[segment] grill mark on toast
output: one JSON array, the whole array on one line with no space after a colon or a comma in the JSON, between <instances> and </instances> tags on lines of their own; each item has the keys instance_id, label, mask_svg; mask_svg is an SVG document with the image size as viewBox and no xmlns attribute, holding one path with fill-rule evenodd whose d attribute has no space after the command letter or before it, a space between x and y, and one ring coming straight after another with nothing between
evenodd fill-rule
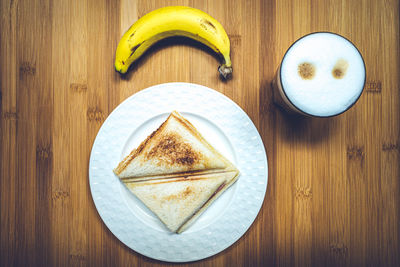
<instances>
[{"instance_id":1,"label":"grill mark on toast","mask_svg":"<svg viewBox=\"0 0 400 267\"><path fill-rule=\"evenodd\" d=\"M214 192L201 207L200 207L190 216L186 219L176 231L176 233L180 233L179 232L184 225L188 222L195 216L207 205L217 196L218 192L219 192L226 186L226 182L223 182Z\"/></svg>"},{"instance_id":2,"label":"grill mark on toast","mask_svg":"<svg viewBox=\"0 0 400 267\"><path fill-rule=\"evenodd\" d=\"M191 145L184 142L180 137L173 133L169 133L161 137L160 140L144 157L148 160L154 158L160 159L159 163L166 163L170 165L177 165L186 166L190 167L197 163L201 159L201 155L199 153L192 149Z\"/></svg>"},{"instance_id":3,"label":"grill mark on toast","mask_svg":"<svg viewBox=\"0 0 400 267\"><path fill-rule=\"evenodd\" d=\"M192 177L203 176L211 174L216 174L232 172L237 172L237 170L231 169L210 169L205 171L203 170L197 170L173 173L161 175L157 174L158 175L148 175L144 176L132 177L120 178L123 182L127 183L132 182L137 182L155 180L162 179L185 178Z\"/></svg>"},{"instance_id":4,"label":"grill mark on toast","mask_svg":"<svg viewBox=\"0 0 400 267\"><path fill-rule=\"evenodd\" d=\"M233 180L236 176L237 178L238 172L236 171L227 171L224 170L220 171L208 173L207 173L191 175L185 175L169 177L161 177L156 179L148 180L141 180L139 181L135 180L131 182L129 181L125 181L124 179L124 183L132 183L136 186L146 185L151 184L157 184L181 182L192 181L200 180L209 178L209 175L213 175L225 173L236 173L237 175L232 178Z\"/></svg>"},{"instance_id":5,"label":"grill mark on toast","mask_svg":"<svg viewBox=\"0 0 400 267\"><path fill-rule=\"evenodd\" d=\"M173 111L168 117L159 127L159 128L154 131L140 144L138 148L134 150L121 161L118 166L114 169L114 173L118 175L130 164L132 160L140 154L149 142L154 136L157 132L160 132L171 118L172 116L176 119L186 128L193 134L196 136L198 136L193 128L195 127L189 123L186 119L182 118Z\"/></svg>"},{"instance_id":6,"label":"grill mark on toast","mask_svg":"<svg viewBox=\"0 0 400 267\"><path fill-rule=\"evenodd\" d=\"M151 182L152 185L168 183L174 182L173 183L177 182L181 182L194 181L205 179L202 177L183 177L181 178L169 179L165 179L155 182ZM149 184L146 180L145 182L141 183L140 182L136 183L136 186L144 185L148 185ZM174 181L171 181L172 180Z\"/></svg>"},{"instance_id":7,"label":"grill mark on toast","mask_svg":"<svg viewBox=\"0 0 400 267\"><path fill-rule=\"evenodd\" d=\"M188 197L189 195L194 194L194 193L193 189L189 186L187 186L183 192L176 194L174 194L167 196L163 198L164 200L169 201L176 199L184 199Z\"/></svg>"},{"instance_id":8,"label":"grill mark on toast","mask_svg":"<svg viewBox=\"0 0 400 267\"><path fill-rule=\"evenodd\" d=\"M235 176L234 176L229 180L227 180L221 184L210 198L191 216L185 220L185 221L176 231L178 234L182 232L183 232L182 228L186 227L186 225L191 223L191 221L205 210L206 210L211 203L219 197L219 195L223 193L223 191L227 190L233 183L235 183L238 178L239 174L237 171Z\"/></svg>"},{"instance_id":9,"label":"grill mark on toast","mask_svg":"<svg viewBox=\"0 0 400 267\"><path fill-rule=\"evenodd\" d=\"M220 153L213 148L189 121L183 117L177 112L173 111L168 117L160 126L157 130L156 130L143 141L136 150L133 150L129 155L125 157L123 161L119 163L119 165L114 169L114 173L118 175L128 166L135 157L137 157L146 146L156 133L162 131L168 121L173 117L194 136L198 138L205 146L216 154L220 155L222 160L227 164L227 168L232 168L237 169L233 165L222 156L220 154ZM124 179L133 179L133 177L129 178L121 178ZM141 177L134 177L139 179ZM173 174L174 175L179 174L177 173ZM158 176L157 174L153 176ZM147 178L151 176L146 176Z\"/></svg>"},{"instance_id":10,"label":"grill mark on toast","mask_svg":"<svg viewBox=\"0 0 400 267\"><path fill-rule=\"evenodd\" d=\"M218 155L221 160L224 161L227 166L231 166L232 164L215 149L201 134L195 127L192 123L175 111L174 111L170 114L175 117L174 118L180 122L182 126L183 126L192 133L192 135L200 140L202 144L215 154Z\"/></svg>"},{"instance_id":11,"label":"grill mark on toast","mask_svg":"<svg viewBox=\"0 0 400 267\"><path fill-rule=\"evenodd\" d=\"M132 151L129 155L125 157L123 161L121 161L117 167L118 168L115 168L114 172L118 175L126 168L135 157L137 157L146 146L156 133L162 130L162 129L170 118L172 116L170 115L159 127L159 128L154 131L140 144L138 148Z\"/></svg>"}]
</instances>

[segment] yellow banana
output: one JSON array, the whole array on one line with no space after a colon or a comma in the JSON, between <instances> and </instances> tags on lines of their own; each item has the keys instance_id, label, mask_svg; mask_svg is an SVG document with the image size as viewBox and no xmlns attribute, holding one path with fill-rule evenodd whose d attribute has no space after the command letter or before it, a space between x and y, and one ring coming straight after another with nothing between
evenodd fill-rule
<instances>
[{"instance_id":1,"label":"yellow banana","mask_svg":"<svg viewBox=\"0 0 400 267\"><path fill-rule=\"evenodd\" d=\"M223 27L219 22L203 11L193 8L181 6L169 6L152 11L139 19L127 30L121 39L116 50L115 69L121 73L126 73L130 65L136 61L146 50L159 40L173 36L184 36L198 41L208 46L221 56L223 63L218 69L221 75L226 78L232 74L232 66L230 56L230 41Z\"/></svg>"}]
</instances>

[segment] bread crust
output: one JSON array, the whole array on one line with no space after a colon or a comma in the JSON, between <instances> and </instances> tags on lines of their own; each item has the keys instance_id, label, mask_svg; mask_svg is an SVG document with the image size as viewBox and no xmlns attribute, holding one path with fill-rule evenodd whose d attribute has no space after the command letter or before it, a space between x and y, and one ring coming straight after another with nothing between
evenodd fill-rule
<instances>
[{"instance_id":1,"label":"bread crust","mask_svg":"<svg viewBox=\"0 0 400 267\"><path fill-rule=\"evenodd\" d=\"M118 165L114 170L114 174L118 175L129 165L131 161L141 153L145 147L150 141L157 133L157 132L161 132L170 118L172 114L170 114L166 121L163 122L159 127L159 128L154 131L139 145L137 149L132 150L130 154L125 157Z\"/></svg>"},{"instance_id":2,"label":"bread crust","mask_svg":"<svg viewBox=\"0 0 400 267\"><path fill-rule=\"evenodd\" d=\"M176 111L173 111L163 123L154 131L135 149L121 161L118 165L113 171L118 177L123 172L132 161L134 159L142 153L146 146L150 144L153 139L160 134L162 134L168 122L173 118L175 119L188 131L202 144L210 151L220 160L227 166L223 170L236 170L233 164L217 151L214 147L209 144L193 125ZM216 172L219 169L211 169L205 170L197 170L182 172L176 172L171 174L153 175L138 176L132 177L128 177L120 178L123 180L138 181L162 178L169 178L173 177L177 175L190 175ZM168 158L171 161L178 161L184 165L189 166L197 159L201 157L195 153L185 152L189 155L187 157L175 158L172 156Z\"/></svg>"}]
</instances>

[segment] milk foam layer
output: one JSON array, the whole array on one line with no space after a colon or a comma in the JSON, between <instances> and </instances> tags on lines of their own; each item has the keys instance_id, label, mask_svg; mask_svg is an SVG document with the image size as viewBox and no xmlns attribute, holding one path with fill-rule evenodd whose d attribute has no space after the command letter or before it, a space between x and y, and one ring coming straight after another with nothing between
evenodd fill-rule
<instances>
[{"instance_id":1,"label":"milk foam layer","mask_svg":"<svg viewBox=\"0 0 400 267\"><path fill-rule=\"evenodd\" d=\"M302 111L311 115L320 116L330 116L338 114L344 111L356 101L362 92L365 81L365 68L363 60L360 54L353 44L344 38L338 35L330 33L313 33L302 38L295 42L287 52L282 62L280 71L282 86L286 95L292 104ZM299 66L304 66L304 63L311 64L314 68L314 72L311 79L307 71L308 78L304 78L299 71Z\"/></svg>"}]
</instances>

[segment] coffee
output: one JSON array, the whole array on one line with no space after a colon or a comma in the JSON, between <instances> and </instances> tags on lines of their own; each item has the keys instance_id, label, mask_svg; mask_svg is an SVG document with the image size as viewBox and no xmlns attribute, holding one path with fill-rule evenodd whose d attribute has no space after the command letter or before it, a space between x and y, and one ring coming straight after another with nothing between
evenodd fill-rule
<instances>
[{"instance_id":1,"label":"coffee","mask_svg":"<svg viewBox=\"0 0 400 267\"><path fill-rule=\"evenodd\" d=\"M321 117L327 117L337 115L349 109L357 100L361 94L365 83L365 67L363 59L360 53L352 43L343 37L334 33L322 32L307 35L299 39L288 49L277 72L274 82L274 101L286 108L301 114L305 115Z\"/></svg>"}]
</instances>

